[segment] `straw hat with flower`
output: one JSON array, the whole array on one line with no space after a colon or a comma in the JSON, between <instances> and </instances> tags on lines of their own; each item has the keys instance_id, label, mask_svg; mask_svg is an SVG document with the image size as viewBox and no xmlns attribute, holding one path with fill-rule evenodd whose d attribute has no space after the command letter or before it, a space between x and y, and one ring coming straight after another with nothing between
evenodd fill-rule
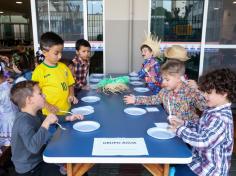
<instances>
[{"instance_id":1,"label":"straw hat with flower","mask_svg":"<svg viewBox=\"0 0 236 176\"><path fill-rule=\"evenodd\" d=\"M164 51L164 56L169 59L174 59L178 60L183 61L183 62L188 60L191 59L187 56L187 52L185 48L179 45L174 45L168 48Z\"/></svg>"},{"instance_id":2,"label":"straw hat with flower","mask_svg":"<svg viewBox=\"0 0 236 176\"><path fill-rule=\"evenodd\" d=\"M141 47L145 45L151 48L153 53L154 58L155 57L159 57L160 55L160 42L162 41L158 40L158 37L156 37L150 34L146 34L146 38L144 42L142 43Z\"/></svg>"}]
</instances>

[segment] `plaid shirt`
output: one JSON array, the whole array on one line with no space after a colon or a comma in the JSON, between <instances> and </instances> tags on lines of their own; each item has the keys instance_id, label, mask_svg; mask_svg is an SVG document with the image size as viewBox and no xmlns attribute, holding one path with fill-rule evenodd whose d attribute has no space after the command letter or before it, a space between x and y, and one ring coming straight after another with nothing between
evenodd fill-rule
<instances>
[{"instance_id":1,"label":"plaid shirt","mask_svg":"<svg viewBox=\"0 0 236 176\"><path fill-rule=\"evenodd\" d=\"M229 171L231 159L233 148L233 121L231 109L231 105L229 102L228 104L222 105L218 107L205 110L202 116L199 121L195 122L191 121L187 122L187 120L184 125L178 128L177 132L176 132L179 137L183 139L183 141L191 145L193 153L193 157L192 161L189 166L197 175L202 176L227 176Z\"/></svg>"},{"instance_id":2,"label":"plaid shirt","mask_svg":"<svg viewBox=\"0 0 236 176\"><path fill-rule=\"evenodd\" d=\"M76 55L72 61L74 62L75 66L75 74L76 80L75 89L79 90L83 87L87 85L87 76L89 71L89 67L90 65L89 61L85 61L80 58L77 56Z\"/></svg>"},{"instance_id":3,"label":"plaid shirt","mask_svg":"<svg viewBox=\"0 0 236 176\"><path fill-rule=\"evenodd\" d=\"M154 94L156 94L161 90L161 86L162 80L160 73L160 65L158 61L153 57L150 58L145 60L140 71L138 73L139 77L143 79L145 79L145 81L147 84L147 85ZM149 69L147 68L150 67Z\"/></svg>"},{"instance_id":4,"label":"plaid shirt","mask_svg":"<svg viewBox=\"0 0 236 176\"><path fill-rule=\"evenodd\" d=\"M181 119L186 120L197 119L199 118L196 112L196 109L198 109L202 112L206 107L205 99L203 95L199 90L189 87L186 83L182 82L180 88L178 92L170 91L164 88L162 88L160 92L156 95L150 96L137 96L135 100L135 104L144 104L148 105L163 104L164 109L169 113L169 114L174 115ZM171 112L169 112L168 104L168 100L169 98Z\"/></svg>"}]
</instances>

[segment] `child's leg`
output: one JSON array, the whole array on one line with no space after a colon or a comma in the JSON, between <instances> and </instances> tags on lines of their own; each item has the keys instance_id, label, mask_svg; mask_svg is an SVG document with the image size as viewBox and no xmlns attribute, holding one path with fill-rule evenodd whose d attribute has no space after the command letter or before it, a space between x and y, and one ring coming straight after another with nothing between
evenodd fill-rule
<instances>
[{"instance_id":1,"label":"child's leg","mask_svg":"<svg viewBox=\"0 0 236 176\"><path fill-rule=\"evenodd\" d=\"M62 175L59 170L60 170L59 166L55 164L51 164L43 162L42 173L41 175L44 176L62 176Z\"/></svg>"}]
</instances>

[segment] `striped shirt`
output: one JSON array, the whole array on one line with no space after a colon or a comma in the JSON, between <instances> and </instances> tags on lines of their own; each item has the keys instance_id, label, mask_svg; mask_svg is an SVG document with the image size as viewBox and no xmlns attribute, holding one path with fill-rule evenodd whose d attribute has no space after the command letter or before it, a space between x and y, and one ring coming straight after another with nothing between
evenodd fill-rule
<instances>
[{"instance_id":1,"label":"striped shirt","mask_svg":"<svg viewBox=\"0 0 236 176\"><path fill-rule=\"evenodd\" d=\"M231 157L233 149L233 121L231 109L231 103L226 104L213 108L206 109L203 114L199 121L186 121L184 125L178 128L176 134L185 142L192 146L193 157L192 161L189 166L197 175L202 176L227 176L229 171L231 161Z\"/></svg>"},{"instance_id":2,"label":"striped shirt","mask_svg":"<svg viewBox=\"0 0 236 176\"><path fill-rule=\"evenodd\" d=\"M74 56L76 57L72 60L75 65L75 71L76 81L75 88L76 90L80 90L83 87L87 85L87 76L89 72L89 68L90 64L89 61L85 61L78 57L78 56Z\"/></svg>"},{"instance_id":3,"label":"striped shirt","mask_svg":"<svg viewBox=\"0 0 236 176\"><path fill-rule=\"evenodd\" d=\"M187 83L182 82L179 91L175 92L170 90L165 89L167 88L162 88L160 92L156 95L150 96L137 96L135 99L135 104L144 104L148 105L163 104L164 109L169 113L169 114L174 115L181 119L186 120L198 119L199 117L197 114L197 109L201 111L203 111L206 107L205 99L203 95L199 90L189 87ZM169 109L168 107L168 98L170 103L170 107ZM171 113L169 110L170 109Z\"/></svg>"}]
</instances>

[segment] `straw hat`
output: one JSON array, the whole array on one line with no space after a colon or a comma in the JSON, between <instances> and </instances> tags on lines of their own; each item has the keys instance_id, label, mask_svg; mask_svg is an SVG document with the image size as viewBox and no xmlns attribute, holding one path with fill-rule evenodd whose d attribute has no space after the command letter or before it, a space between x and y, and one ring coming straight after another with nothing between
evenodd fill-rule
<instances>
[{"instance_id":1,"label":"straw hat","mask_svg":"<svg viewBox=\"0 0 236 176\"><path fill-rule=\"evenodd\" d=\"M182 61L186 61L190 59L187 55L187 52L185 48L179 45L172 45L171 47L167 48L164 52L164 56L170 59L174 59Z\"/></svg>"},{"instance_id":2,"label":"straw hat","mask_svg":"<svg viewBox=\"0 0 236 176\"><path fill-rule=\"evenodd\" d=\"M158 37L155 37L150 34L147 35L146 33L146 38L144 42L142 43L141 47L144 45L146 45L152 49L153 55L155 57L159 57L160 55L160 40L158 40Z\"/></svg>"}]
</instances>

